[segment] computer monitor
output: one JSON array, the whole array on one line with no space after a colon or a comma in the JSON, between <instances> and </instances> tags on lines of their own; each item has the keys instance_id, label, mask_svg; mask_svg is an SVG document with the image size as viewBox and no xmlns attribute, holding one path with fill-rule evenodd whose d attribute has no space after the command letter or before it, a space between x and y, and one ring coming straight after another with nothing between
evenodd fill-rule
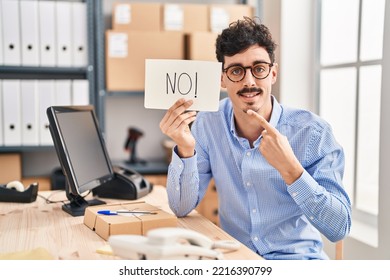
<instances>
[{"instance_id":1,"label":"computer monitor","mask_svg":"<svg viewBox=\"0 0 390 280\"><path fill-rule=\"evenodd\" d=\"M73 216L77 216L84 215L85 208L91 205L103 204L104 202L96 199L90 200L84 200L83 193L90 191L115 178L115 176L96 117L94 111L94 106L52 106L47 109L47 114L50 126L50 130L58 157L66 179L66 193L69 203L63 205L62 209Z\"/></svg>"}]
</instances>

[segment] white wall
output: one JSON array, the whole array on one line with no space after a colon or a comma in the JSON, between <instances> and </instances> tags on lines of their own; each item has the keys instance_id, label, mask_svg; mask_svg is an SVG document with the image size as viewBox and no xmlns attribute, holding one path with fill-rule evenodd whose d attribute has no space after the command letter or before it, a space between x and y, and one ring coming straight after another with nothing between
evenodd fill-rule
<instances>
[{"instance_id":1,"label":"white wall","mask_svg":"<svg viewBox=\"0 0 390 280\"><path fill-rule=\"evenodd\" d=\"M281 75L280 86L280 98L283 103L289 106L302 108L315 111L314 100L314 89L315 70L314 66L315 52L315 41L313 7L315 1L309 0L296 0L294 1L283 1L281 7L281 54L280 77Z\"/></svg>"},{"instance_id":2,"label":"white wall","mask_svg":"<svg viewBox=\"0 0 390 280\"><path fill-rule=\"evenodd\" d=\"M279 82L273 90L273 94L277 96L280 102L288 106L312 110L315 111L315 100L314 96L315 84L315 69L314 60L315 56L314 9L313 5L315 1L307 0L297 0L293 1L277 0L263 0L264 8L263 13L264 19L264 23L269 27L278 46L276 54L276 59L279 65Z\"/></svg>"},{"instance_id":3,"label":"white wall","mask_svg":"<svg viewBox=\"0 0 390 280\"><path fill-rule=\"evenodd\" d=\"M315 57L315 14L314 1L308 0L264 0L264 23L270 27L272 32L276 34L275 38L279 40L280 56L277 60L280 65L279 80L280 85L279 100L286 105L307 109L316 112L316 81L315 70L316 66ZM390 102L390 79L386 78L390 76L390 51L390 25L390 5L387 1L384 43L384 65L382 71L382 95L381 122L380 167L378 233L379 244L377 248L371 246L351 237L346 238L344 245L344 259L390 259L390 190L387 185L390 180L389 168L390 164L390 124L390 113L387 107ZM331 257L334 255L335 245L325 240L325 249Z\"/></svg>"},{"instance_id":4,"label":"white wall","mask_svg":"<svg viewBox=\"0 0 390 280\"><path fill-rule=\"evenodd\" d=\"M275 60L279 67L281 66L280 62L281 56L281 24L281 0L263 0L263 9L262 11L263 23L268 27L277 46L275 53ZM272 89L272 93L280 102L280 80L281 82L280 75ZM279 69L279 76L280 74L280 67Z\"/></svg>"}]
</instances>

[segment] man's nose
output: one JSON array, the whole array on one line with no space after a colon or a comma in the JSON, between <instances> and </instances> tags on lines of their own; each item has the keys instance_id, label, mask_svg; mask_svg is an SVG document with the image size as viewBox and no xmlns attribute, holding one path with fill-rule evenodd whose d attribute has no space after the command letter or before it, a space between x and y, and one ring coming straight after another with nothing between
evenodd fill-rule
<instances>
[{"instance_id":1,"label":"man's nose","mask_svg":"<svg viewBox=\"0 0 390 280\"><path fill-rule=\"evenodd\" d=\"M255 81L255 79L253 75L252 76L251 68L247 68L246 67L245 72L246 70L245 75L243 80L244 86L252 86L256 84Z\"/></svg>"}]
</instances>

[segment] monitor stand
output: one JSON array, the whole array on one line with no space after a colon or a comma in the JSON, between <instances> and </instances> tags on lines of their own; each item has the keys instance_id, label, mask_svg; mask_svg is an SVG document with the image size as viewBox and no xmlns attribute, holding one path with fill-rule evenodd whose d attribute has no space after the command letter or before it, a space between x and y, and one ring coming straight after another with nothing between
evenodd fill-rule
<instances>
[{"instance_id":1,"label":"monitor stand","mask_svg":"<svg viewBox=\"0 0 390 280\"><path fill-rule=\"evenodd\" d=\"M62 205L62 209L69 214L73 216L83 216L85 212L86 207L91 206L105 204L105 202L97 199L85 200L82 196L78 195L74 195L67 192L67 198L68 198L70 202L66 204Z\"/></svg>"}]
</instances>

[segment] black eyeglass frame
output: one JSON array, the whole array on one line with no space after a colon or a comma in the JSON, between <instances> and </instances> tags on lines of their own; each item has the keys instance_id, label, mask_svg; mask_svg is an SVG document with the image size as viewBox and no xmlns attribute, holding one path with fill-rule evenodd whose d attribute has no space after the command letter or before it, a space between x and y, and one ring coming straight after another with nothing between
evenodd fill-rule
<instances>
[{"instance_id":1,"label":"black eyeglass frame","mask_svg":"<svg viewBox=\"0 0 390 280\"><path fill-rule=\"evenodd\" d=\"M223 72L227 74L226 75L230 81L234 82L238 82L242 81L245 77L247 72L247 68L248 70L249 68L252 75L254 78L259 80L266 79L269 75L271 71L271 69L274 65L274 63L263 62L259 62L251 66L246 66L246 67L239 65L232 65L228 67L223 69ZM240 80L236 81L232 80L227 73L228 70L233 67L242 67L240 68L244 69L244 74L242 78ZM262 78L260 78L256 77L253 73L253 68L259 64L266 64L269 66L269 70L266 76Z\"/></svg>"}]
</instances>

